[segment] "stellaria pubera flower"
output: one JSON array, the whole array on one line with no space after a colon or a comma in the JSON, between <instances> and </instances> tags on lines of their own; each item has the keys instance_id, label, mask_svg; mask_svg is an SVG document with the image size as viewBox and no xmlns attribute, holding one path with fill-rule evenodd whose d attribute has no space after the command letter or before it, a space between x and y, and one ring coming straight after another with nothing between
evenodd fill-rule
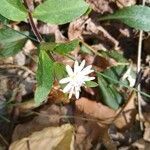
<instances>
[{"instance_id":1,"label":"stellaria pubera flower","mask_svg":"<svg viewBox=\"0 0 150 150\"><path fill-rule=\"evenodd\" d=\"M79 99L80 91L81 91L81 87L84 86L87 81L90 81L95 79L95 77L90 77L89 74L95 71L93 70L92 69L92 65L89 65L85 67L85 60L83 60L80 65L79 65L78 61L75 61L73 70L69 65L66 65L66 70L68 74L68 77L64 78L59 81L60 84L68 84L64 87L63 91L64 93L68 93L69 94L69 98L71 98L73 94L74 96L75 94L76 99Z\"/></svg>"}]
</instances>

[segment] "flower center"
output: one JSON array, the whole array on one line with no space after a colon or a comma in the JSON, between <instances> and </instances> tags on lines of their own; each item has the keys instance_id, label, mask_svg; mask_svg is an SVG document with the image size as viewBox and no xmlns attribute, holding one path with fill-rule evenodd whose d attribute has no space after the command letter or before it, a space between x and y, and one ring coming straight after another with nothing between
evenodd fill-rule
<instances>
[{"instance_id":1,"label":"flower center","mask_svg":"<svg viewBox=\"0 0 150 150\"><path fill-rule=\"evenodd\" d=\"M81 85L85 82L84 81L83 77L79 74L75 73L77 74L73 74L71 77L72 81L71 81L73 86L83 86Z\"/></svg>"}]
</instances>

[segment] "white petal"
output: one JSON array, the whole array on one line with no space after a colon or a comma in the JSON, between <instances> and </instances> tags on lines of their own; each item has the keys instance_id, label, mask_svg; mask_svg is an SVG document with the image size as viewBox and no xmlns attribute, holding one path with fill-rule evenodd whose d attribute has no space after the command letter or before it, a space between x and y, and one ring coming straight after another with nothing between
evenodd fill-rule
<instances>
[{"instance_id":1,"label":"white petal","mask_svg":"<svg viewBox=\"0 0 150 150\"><path fill-rule=\"evenodd\" d=\"M84 76L84 81L90 81L95 79L95 77Z\"/></svg>"},{"instance_id":2,"label":"white petal","mask_svg":"<svg viewBox=\"0 0 150 150\"><path fill-rule=\"evenodd\" d=\"M72 87L72 84L68 83L63 90L64 93L68 93Z\"/></svg>"},{"instance_id":3,"label":"white petal","mask_svg":"<svg viewBox=\"0 0 150 150\"><path fill-rule=\"evenodd\" d=\"M91 70L92 66L93 65L90 65L88 66L81 71L82 76L83 75L86 75L94 71L95 70Z\"/></svg>"},{"instance_id":4,"label":"white petal","mask_svg":"<svg viewBox=\"0 0 150 150\"><path fill-rule=\"evenodd\" d=\"M66 66L66 70L69 76L73 75L73 71L71 67L68 65Z\"/></svg>"},{"instance_id":5,"label":"white petal","mask_svg":"<svg viewBox=\"0 0 150 150\"><path fill-rule=\"evenodd\" d=\"M70 77L67 77L62 79L58 82L62 84L70 82Z\"/></svg>"},{"instance_id":6,"label":"white petal","mask_svg":"<svg viewBox=\"0 0 150 150\"><path fill-rule=\"evenodd\" d=\"M77 73L79 69L79 65L78 61L75 61L74 66L74 73Z\"/></svg>"},{"instance_id":7,"label":"white petal","mask_svg":"<svg viewBox=\"0 0 150 150\"><path fill-rule=\"evenodd\" d=\"M87 75L95 71L93 70L87 70L82 72L81 71L81 75Z\"/></svg>"},{"instance_id":8,"label":"white petal","mask_svg":"<svg viewBox=\"0 0 150 150\"><path fill-rule=\"evenodd\" d=\"M69 100L71 98L74 92L74 87L72 87L69 93Z\"/></svg>"},{"instance_id":9,"label":"white petal","mask_svg":"<svg viewBox=\"0 0 150 150\"><path fill-rule=\"evenodd\" d=\"M77 87L75 87L75 95L76 99L79 99L79 93L80 89Z\"/></svg>"},{"instance_id":10,"label":"white petal","mask_svg":"<svg viewBox=\"0 0 150 150\"><path fill-rule=\"evenodd\" d=\"M79 71L80 71L84 68L85 64L85 60L83 60L80 65L79 67Z\"/></svg>"}]
</instances>

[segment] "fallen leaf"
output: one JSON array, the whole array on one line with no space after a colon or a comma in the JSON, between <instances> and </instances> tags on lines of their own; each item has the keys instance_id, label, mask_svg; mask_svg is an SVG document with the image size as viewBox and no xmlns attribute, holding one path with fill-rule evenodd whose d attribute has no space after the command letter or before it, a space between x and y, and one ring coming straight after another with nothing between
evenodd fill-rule
<instances>
[{"instance_id":1,"label":"fallen leaf","mask_svg":"<svg viewBox=\"0 0 150 150\"><path fill-rule=\"evenodd\" d=\"M135 122L135 118L137 113L136 107L135 105L136 93L134 90L131 94L127 103L125 106L126 107L123 107L121 112L117 118L114 122L116 126L119 130L125 131L125 130L130 128L133 124Z\"/></svg>"},{"instance_id":2,"label":"fallen leaf","mask_svg":"<svg viewBox=\"0 0 150 150\"><path fill-rule=\"evenodd\" d=\"M108 12L112 13L112 10L109 4L110 4L110 1L106 0L87 0L87 1L90 5L93 10L99 13L103 13L101 14Z\"/></svg>"},{"instance_id":3,"label":"fallen leaf","mask_svg":"<svg viewBox=\"0 0 150 150\"><path fill-rule=\"evenodd\" d=\"M14 142L10 145L9 150L29 150L27 149L36 150L42 150L40 149L49 150L59 150L63 148L65 150L73 150L74 137L73 132L74 129L73 128L70 124L66 124L59 127L49 127L37 132L35 132L31 135L30 136Z\"/></svg>"},{"instance_id":4,"label":"fallen leaf","mask_svg":"<svg viewBox=\"0 0 150 150\"><path fill-rule=\"evenodd\" d=\"M17 141L15 140L21 139L25 137L29 136L33 133L37 131L39 131L47 127L54 126L59 126L60 124L61 118L62 120L61 116L65 116L68 115L68 116L73 114L72 111L72 107L68 105L64 106L61 107L54 104L53 104L49 106L43 106L39 112L33 111L30 112L37 114L35 115L38 115L28 122L22 124L18 124L15 128L12 137L12 141ZM64 118L64 122L66 121Z\"/></svg>"},{"instance_id":5,"label":"fallen leaf","mask_svg":"<svg viewBox=\"0 0 150 150\"><path fill-rule=\"evenodd\" d=\"M145 141L150 142L150 123L146 122L145 122L144 126L145 124L145 129L144 133L143 138Z\"/></svg>"},{"instance_id":6,"label":"fallen leaf","mask_svg":"<svg viewBox=\"0 0 150 150\"><path fill-rule=\"evenodd\" d=\"M100 103L98 103L94 101L92 101L86 98L83 97L81 98L75 102L76 106L76 107L79 111L84 113L88 116L92 117L98 120L99 120L100 124L102 122L100 121L105 121L106 124L108 124L114 119L115 115L115 111L112 109Z\"/></svg>"},{"instance_id":7,"label":"fallen leaf","mask_svg":"<svg viewBox=\"0 0 150 150\"><path fill-rule=\"evenodd\" d=\"M116 3L119 8L121 8L131 6L136 4L136 0L117 0Z\"/></svg>"},{"instance_id":8,"label":"fallen leaf","mask_svg":"<svg viewBox=\"0 0 150 150\"><path fill-rule=\"evenodd\" d=\"M111 149L109 148L114 148L116 147L112 142L108 134L108 131L109 125L112 121L115 115L115 111L100 103L98 103L89 99L83 97L81 98L75 102L77 110L76 111L76 117L75 121L76 129L76 145L81 149L85 149L87 150L92 148L92 143L96 143L100 142L97 140L101 140L106 147L106 148ZM78 118L78 116L83 116L83 119L82 117Z\"/></svg>"}]
</instances>

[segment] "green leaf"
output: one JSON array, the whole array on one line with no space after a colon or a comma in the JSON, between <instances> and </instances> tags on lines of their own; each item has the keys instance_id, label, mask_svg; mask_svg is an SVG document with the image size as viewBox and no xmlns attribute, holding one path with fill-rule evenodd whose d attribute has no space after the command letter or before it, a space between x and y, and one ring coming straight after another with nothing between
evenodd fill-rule
<instances>
[{"instance_id":1,"label":"green leaf","mask_svg":"<svg viewBox=\"0 0 150 150\"><path fill-rule=\"evenodd\" d=\"M54 47L54 51L62 55L66 55L65 54L70 52L74 50L79 44L79 40L74 40L72 41L67 43L63 43L57 44L55 48Z\"/></svg>"},{"instance_id":2,"label":"green leaf","mask_svg":"<svg viewBox=\"0 0 150 150\"><path fill-rule=\"evenodd\" d=\"M101 73L100 75L98 72L97 76L98 74L98 81L100 90L102 97L102 99L104 103L105 104L114 109L120 108L119 107L123 102L123 98L120 93L117 89L117 85L119 87L121 86L115 81L120 81L120 80L125 72L126 72L127 66L123 65L119 65L121 66L114 66L109 68L102 72ZM107 79L102 76L101 74L104 74L102 75L107 76L111 78L112 80ZM128 85L128 81L126 80L121 82L125 83L124 84Z\"/></svg>"},{"instance_id":3,"label":"green leaf","mask_svg":"<svg viewBox=\"0 0 150 150\"><path fill-rule=\"evenodd\" d=\"M113 79L115 80L111 80L107 79L107 81L111 84L116 84L118 83L114 81L119 81L123 75L126 71L127 70L127 66L121 65L117 66L114 66L109 68L102 72L103 74L108 76L112 78ZM122 82L125 84L127 84L127 81Z\"/></svg>"},{"instance_id":4,"label":"green leaf","mask_svg":"<svg viewBox=\"0 0 150 150\"><path fill-rule=\"evenodd\" d=\"M127 63L127 61L124 57L123 54L120 53L115 50L110 50L112 51L99 51L100 54L106 58L112 58L118 62L125 63Z\"/></svg>"},{"instance_id":5,"label":"green leaf","mask_svg":"<svg viewBox=\"0 0 150 150\"><path fill-rule=\"evenodd\" d=\"M143 30L146 31L150 31L150 8L146 6L136 5L130 7L126 7L124 8L119 10L113 14L108 15L101 18L100 20L115 19L117 19L128 25L137 29Z\"/></svg>"},{"instance_id":6,"label":"green leaf","mask_svg":"<svg viewBox=\"0 0 150 150\"><path fill-rule=\"evenodd\" d=\"M123 97L119 91L116 89L120 89L124 87L121 86L123 86L127 87L129 84L128 80L126 78L123 82L122 80L122 76L123 78L124 72L125 74L129 66L121 65L117 66L115 66L111 67L100 73L97 73L99 86L102 97L103 102L110 107L114 109L117 109L123 102ZM131 74L133 76L135 76L135 74L132 69ZM107 77L109 78L104 78Z\"/></svg>"},{"instance_id":7,"label":"green leaf","mask_svg":"<svg viewBox=\"0 0 150 150\"><path fill-rule=\"evenodd\" d=\"M92 55L93 55L93 53L89 48L82 44L80 50L81 48L81 52L86 53Z\"/></svg>"},{"instance_id":8,"label":"green leaf","mask_svg":"<svg viewBox=\"0 0 150 150\"><path fill-rule=\"evenodd\" d=\"M9 20L0 14L0 24L1 22L5 24L6 24L10 21Z\"/></svg>"},{"instance_id":9,"label":"green leaf","mask_svg":"<svg viewBox=\"0 0 150 150\"><path fill-rule=\"evenodd\" d=\"M102 99L103 103L110 107L114 109L118 109L121 104L123 100L121 95L120 94L116 89L116 88L111 85L110 87L110 85L99 73L98 76L98 82L101 94L102 95Z\"/></svg>"},{"instance_id":10,"label":"green leaf","mask_svg":"<svg viewBox=\"0 0 150 150\"><path fill-rule=\"evenodd\" d=\"M0 14L10 20L17 21L23 21L27 18L28 14L28 13L21 1L22 0L1 0L0 3L1 1L0 10Z\"/></svg>"},{"instance_id":11,"label":"green leaf","mask_svg":"<svg viewBox=\"0 0 150 150\"><path fill-rule=\"evenodd\" d=\"M4 28L0 29L0 57L6 57L11 56L16 54L20 51L21 51L27 39L24 35L21 34L16 31L12 30L8 28ZM27 34L29 33L25 32L27 36Z\"/></svg>"},{"instance_id":12,"label":"green leaf","mask_svg":"<svg viewBox=\"0 0 150 150\"><path fill-rule=\"evenodd\" d=\"M88 4L83 1L85 0L46 0L46 1L37 7L33 13L33 16L38 19L44 22L52 24L64 24L70 22L75 19L79 17L84 14L87 10L88 8Z\"/></svg>"},{"instance_id":13,"label":"green leaf","mask_svg":"<svg viewBox=\"0 0 150 150\"><path fill-rule=\"evenodd\" d=\"M35 93L35 101L37 105L39 105L45 100L46 100L47 97L52 87L54 79L53 74L53 61L51 60L46 52L42 50L40 50L39 59L38 68L36 76L37 80L37 87Z\"/></svg>"},{"instance_id":14,"label":"green leaf","mask_svg":"<svg viewBox=\"0 0 150 150\"><path fill-rule=\"evenodd\" d=\"M53 42L44 42L46 43L41 43L40 45L40 49L44 50L45 51L53 51L57 44Z\"/></svg>"},{"instance_id":15,"label":"green leaf","mask_svg":"<svg viewBox=\"0 0 150 150\"><path fill-rule=\"evenodd\" d=\"M67 74L65 70L65 66L64 65L57 62L55 62L54 65L54 76L58 81L65 77Z\"/></svg>"},{"instance_id":16,"label":"green leaf","mask_svg":"<svg viewBox=\"0 0 150 150\"><path fill-rule=\"evenodd\" d=\"M92 81L87 81L85 85L88 87L97 87L98 85L96 82Z\"/></svg>"}]
</instances>

